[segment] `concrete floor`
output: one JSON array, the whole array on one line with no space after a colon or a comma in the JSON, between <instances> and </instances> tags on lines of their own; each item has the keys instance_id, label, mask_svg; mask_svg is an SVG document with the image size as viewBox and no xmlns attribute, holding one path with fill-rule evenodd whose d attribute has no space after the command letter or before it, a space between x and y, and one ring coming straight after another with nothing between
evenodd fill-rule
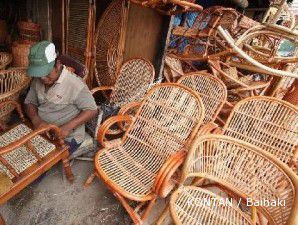
<instances>
[{"instance_id":1,"label":"concrete floor","mask_svg":"<svg viewBox=\"0 0 298 225\"><path fill-rule=\"evenodd\" d=\"M103 224L116 225L120 224L126 225L131 224L130 218L114 196L110 193L101 181L97 179L87 188L82 187L84 182L93 169L93 162L80 161L76 160L72 165L73 172L75 176L74 184L70 184L62 173L62 166L59 164L51 169L41 181L33 183L1 207L0 211L6 221L6 225L84 225ZM165 202L161 199L158 203L146 224L152 224L160 213Z\"/></svg>"}]
</instances>

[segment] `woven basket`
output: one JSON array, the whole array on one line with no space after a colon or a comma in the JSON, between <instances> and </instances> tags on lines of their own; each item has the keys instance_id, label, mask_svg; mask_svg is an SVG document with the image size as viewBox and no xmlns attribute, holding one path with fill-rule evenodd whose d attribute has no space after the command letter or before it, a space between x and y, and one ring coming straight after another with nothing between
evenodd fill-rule
<instances>
[{"instance_id":1,"label":"woven basket","mask_svg":"<svg viewBox=\"0 0 298 225\"><path fill-rule=\"evenodd\" d=\"M7 24L5 20L0 20L0 43L5 43L8 33L7 28Z\"/></svg>"},{"instance_id":2,"label":"woven basket","mask_svg":"<svg viewBox=\"0 0 298 225\"><path fill-rule=\"evenodd\" d=\"M28 56L30 51L30 47L34 44L33 42L29 43L31 42L25 43L21 43L16 41L15 43L14 41L12 48L13 62L13 66L18 67L28 67L29 62L28 60Z\"/></svg>"},{"instance_id":3,"label":"woven basket","mask_svg":"<svg viewBox=\"0 0 298 225\"><path fill-rule=\"evenodd\" d=\"M30 79L26 74L26 69L24 68L13 68L15 69L4 70L0 71L0 102L1 102L9 100L18 100L20 92L29 85ZM1 121L5 123L9 120L11 113L14 109L10 106L6 106L8 107L2 107L0 110L0 121Z\"/></svg>"},{"instance_id":4,"label":"woven basket","mask_svg":"<svg viewBox=\"0 0 298 225\"><path fill-rule=\"evenodd\" d=\"M10 53L4 52L0 52L0 71L1 69L5 69L5 67L11 63L12 59L12 55Z\"/></svg>"},{"instance_id":5,"label":"woven basket","mask_svg":"<svg viewBox=\"0 0 298 225\"><path fill-rule=\"evenodd\" d=\"M41 30L40 25L31 22L21 21L19 22L18 23L19 35L19 39L22 40L27 40L35 42L37 42L41 40Z\"/></svg>"}]
</instances>

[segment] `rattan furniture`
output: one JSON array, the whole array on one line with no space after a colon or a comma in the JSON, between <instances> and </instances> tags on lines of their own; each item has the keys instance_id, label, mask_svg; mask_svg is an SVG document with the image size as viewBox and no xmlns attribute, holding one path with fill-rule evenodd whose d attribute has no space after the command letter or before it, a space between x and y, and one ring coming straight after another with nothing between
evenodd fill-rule
<instances>
[{"instance_id":1,"label":"rattan furniture","mask_svg":"<svg viewBox=\"0 0 298 225\"><path fill-rule=\"evenodd\" d=\"M180 59L195 61L205 61L211 58L217 58L229 54L231 50L224 39L218 34L217 27L221 26L228 30L235 38L241 35L248 29L257 24L258 23L239 13L234 9L215 6L206 9L198 16L191 27L186 27L178 26L174 28L172 32L173 36L170 46L174 46L168 49L169 56Z\"/></svg>"},{"instance_id":2,"label":"rattan furniture","mask_svg":"<svg viewBox=\"0 0 298 225\"><path fill-rule=\"evenodd\" d=\"M69 153L63 139L60 138L60 129L54 125L48 125L37 130L32 130L30 124L24 121L24 117L20 105L14 101L0 102L0 108L6 105L10 105L15 108L16 108L23 122L16 124L4 131L0 132L0 172L2 179L0 184L1 188L0 199L0 205L2 205L26 187L54 165L61 161L62 161L67 178L70 182L73 181L73 175L68 160ZM54 137L54 141L51 141L46 135L49 131ZM0 123L0 130L6 127L1 123Z\"/></svg>"},{"instance_id":3,"label":"rattan furniture","mask_svg":"<svg viewBox=\"0 0 298 225\"><path fill-rule=\"evenodd\" d=\"M189 11L199 11L203 10L203 7L197 4L196 4L195 0L129 0L132 2L146 7L150 7L164 14L168 15L172 15Z\"/></svg>"},{"instance_id":4,"label":"rattan furniture","mask_svg":"<svg viewBox=\"0 0 298 225\"><path fill-rule=\"evenodd\" d=\"M208 63L214 75L221 79L226 85L228 89L229 97L229 102L236 102L247 97L262 95L264 95L266 91L269 87L273 78L268 75L261 72L264 72L260 70L258 72L258 67L254 68L255 71L245 70L246 74L241 73L237 65L233 66L229 65L229 64L219 60L209 60ZM252 78L254 74L258 74L262 79L256 81ZM259 75L262 74L262 76Z\"/></svg>"},{"instance_id":5,"label":"rattan furniture","mask_svg":"<svg viewBox=\"0 0 298 225\"><path fill-rule=\"evenodd\" d=\"M21 91L27 87L29 85L30 79L26 74L26 70L21 68L15 68L13 69L5 70L1 70L0 73L0 102L1 102L9 100L18 100ZM12 106L7 105L3 105L0 109L0 122L2 121L6 122L9 120L11 113L13 110Z\"/></svg>"},{"instance_id":6,"label":"rattan furniture","mask_svg":"<svg viewBox=\"0 0 298 225\"><path fill-rule=\"evenodd\" d=\"M222 131L217 130L223 134L255 145L272 154L280 160L292 167L294 171L298 172L298 153L297 149L298 143L298 108L290 103L272 97L260 96L245 99L239 102L233 109Z\"/></svg>"},{"instance_id":7,"label":"rattan furniture","mask_svg":"<svg viewBox=\"0 0 298 225\"><path fill-rule=\"evenodd\" d=\"M86 66L80 62L73 58L67 55L60 55L57 60L59 60L61 64L66 66L69 70L77 75L85 81L86 81L88 74L88 70Z\"/></svg>"},{"instance_id":8,"label":"rattan furniture","mask_svg":"<svg viewBox=\"0 0 298 225\"><path fill-rule=\"evenodd\" d=\"M216 186L223 190L236 200L233 204L226 203L226 200L219 196L199 187L183 185L171 195L170 206L171 215L175 223L181 225L197 224L212 225L216 224L243 225L261 224L258 220L258 215L263 214L268 220L269 224L280 225L296 225L298 222L298 197L297 193L298 187L298 177L283 163L267 152L253 145L247 143L240 140L225 136L210 135L197 138L192 145L185 162L182 174L182 181L195 178L205 178L217 183ZM284 201L284 204L278 205L272 204L248 207L248 210L242 210L248 201L260 202L266 200L272 202ZM207 200L211 200L211 204L209 206Z\"/></svg>"},{"instance_id":9,"label":"rattan furniture","mask_svg":"<svg viewBox=\"0 0 298 225\"><path fill-rule=\"evenodd\" d=\"M5 69L12 61L12 55L10 53L4 52L0 52L0 70Z\"/></svg>"},{"instance_id":10,"label":"rattan furniture","mask_svg":"<svg viewBox=\"0 0 298 225\"><path fill-rule=\"evenodd\" d=\"M227 99L227 89L225 84L218 78L210 74L197 72L193 72L183 76L179 79L177 83L179 83L188 87L197 92L201 98L205 108L205 116L203 122L204 124L213 123L216 119L219 113Z\"/></svg>"},{"instance_id":11,"label":"rattan furniture","mask_svg":"<svg viewBox=\"0 0 298 225\"><path fill-rule=\"evenodd\" d=\"M202 101L198 95L193 91L180 84L160 84L151 89L145 97L134 118L127 116L118 116L108 119L109 125L122 121L130 120L132 121L121 142L113 146L102 148L96 155L94 160L96 171L87 181L86 185L90 184L95 176L100 177L119 200L127 211L135 224L140 224L148 215L155 202L158 197L165 197L172 188L174 184L170 178L183 161L187 147L201 125L204 117L204 107ZM130 200L141 203L134 209L130 206L128 202ZM140 216L141 210L146 206L144 213Z\"/></svg>"}]
</instances>

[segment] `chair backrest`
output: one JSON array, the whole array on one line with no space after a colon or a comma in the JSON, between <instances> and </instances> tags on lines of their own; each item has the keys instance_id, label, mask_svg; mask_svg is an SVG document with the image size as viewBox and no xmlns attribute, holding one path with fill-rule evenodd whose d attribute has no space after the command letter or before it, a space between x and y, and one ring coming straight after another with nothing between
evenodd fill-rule
<instances>
[{"instance_id":1,"label":"chair backrest","mask_svg":"<svg viewBox=\"0 0 298 225\"><path fill-rule=\"evenodd\" d=\"M84 65L78 61L71 57L67 55L60 55L58 58L61 64L65 65L66 67L70 67L74 69L74 73L83 79L85 79L88 73L88 70L85 65Z\"/></svg>"},{"instance_id":2,"label":"chair backrest","mask_svg":"<svg viewBox=\"0 0 298 225\"><path fill-rule=\"evenodd\" d=\"M227 89L225 85L221 80L214 76L206 74L201 74L195 72L188 75L181 77L178 82L190 88L198 93L202 99L205 108L205 112L204 123L213 122L216 118L227 98Z\"/></svg>"},{"instance_id":3,"label":"chair backrest","mask_svg":"<svg viewBox=\"0 0 298 225\"><path fill-rule=\"evenodd\" d=\"M154 161L150 160L148 167L155 168L157 173L167 158L172 155L181 150L186 150L185 147L191 141L202 122L204 117L204 107L201 99L195 92L180 84L160 84L151 89L145 97L137 113L133 122L125 134L123 140L123 145L130 146L126 151L131 151L140 158L144 156L144 160L154 157ZM135 148L132 148L133 145L139 147Z\"/></svg>"},{"instance_id":4,"label":"chair backrest","mask_svg":"<svg viewBox=\"0 0 298 225\"><path fill-rule=\"evenodd\" d=\"M121 67L115 84L114 89L111 95L110 102L120 107L123 105L133 101L138 101L143 98L146 93L151 87L154 80L155 72L153 65L145 59L138 58L134 58L136 59L131 59L124 63Z\"/></svg>"},{"instance_id":5,"label":"chair backrest","mask_svg":"<svg viewBox=\"0 0 298 225\"><path fill-rule=\"evenodd\" d=\"M237 195L243 198L249 198L250 203L253 201L262 205L256 208L265 215L269 220L269 224L280 225L294 225L298 224L298 197L297 193L298 187L298 181L297 177L289 167L277 159L272 155L255 146L237 139L226 136L218 135L209 135L198 137L193 143L189 151L183 169L182 176L184 181L192 177L203 177L217 182ZM278 202L282 202L282 204L277 205Z\"/></svg>"},{"instance_id":6,"label":"chair backrest","mask_svg":"<svg viewBox=\"0 0 298 225\"><path fill-rule=\"evenodd\" d=\"M241 101L234 107L224 127L224 134L252 144L259 147L268 152L269 152L277 157L286 164L291 163L294 157L298 144L298 108L289 103L272 97L259 96L257 97L253 97L247 98Z\"/></svg>"}]
</instances>

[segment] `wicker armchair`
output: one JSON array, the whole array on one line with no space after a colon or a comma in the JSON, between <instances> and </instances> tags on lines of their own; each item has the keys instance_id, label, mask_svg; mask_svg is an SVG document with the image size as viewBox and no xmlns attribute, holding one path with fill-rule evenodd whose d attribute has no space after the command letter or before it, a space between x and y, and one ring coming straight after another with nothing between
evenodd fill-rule
<instances>
[{"instance_id":1,"label":"wicker armchair","mask_svg":"<svg viewBox=\"0 0 298 225\"><path fill-rule=\"evenodd\" d=\"M262 96L258 96L245 99L239 102L233 109L223 129L220 133L252 144L261 148L277 157L278 159L292 167L294 171L298 172L298 113L298 108L289 103L275 98Z\"/></svg>"},{"instance_id":2,"label":"wicker armchair","mask_svg":"<svg viewBox=\"0 0 298 225\"><path fill-rule=\"evenodd\" d=\"M100 177L108 186L123 205L136 225L147 217L158 196L165 197L174 185L173 181L167 178L171 176L182 163L189 144L201 125L204 117L204 106L199 96L193 91L180 84L160 84L151 89L144 99L134 118L127 116L117 116L108 120L110 124L125 120L133 120L125 134L121 142L109 147L106 146L95 155L95 164L96 172L87 180L86 185L90 184L95 176ZM141 202L139 206L134 210L128 203L127 199L137 202ZM140 216L140 209L148 203L146 209L142 216ZM106 125L100 129L107 129Z\"/></svg>"},{"instance_id":3,"label":"wicker armchair","mask_svg":"<svg viewBox=\"0 0 298 225\"><path fill-rule=\"evenodd\" d=\"M60 129L53 125L49 125L34 131L31 129L29 123L25 122L21 107L17 102L14 101L0 102L0 108L8 104L17 109L21 119L23 122L15 125L4 131L0 132L0 173L1 177L0 188L0 205L2 205L22 190L49 169L60 161L62 161L65 172L68 179L71 183L73 180L73 175L68 160L69 153L67 148L64 143L63 139L60 138ZM52 133L56 139L52 142L48 137L48 132ZM0 131L6 128L5 124L0 124Z\"/></svg>"},{"instance_id":4,"label":"wicker armchair","mask_svg":"<svg viewBox=\"0 0 298 225\"><path fill-rule=\"evenodd\" d=\"M3 69L7 68L5 67L8 66L12 61L12 55L10 53L4 52L0 52L0 70Z\"/></svg>"},{"instance_id":5,"label":"wicker armchair","mask_svg":"<svg viewBox=\"0 0 298 225\"><path fill-rule=\"evenodd\" d=\"M182 84L190 88L198 93L202 99L205 109L205 116L203 122L204 124L213 123L216 119L227 98L227 89L225 85L221 80L216 77L206 73L193 72L180 78L177 83Z\"/></svg>"},{"instance_id":6,"label":"wicker armchair","mask_svg":"<svg viewBox=\"0 0 298 225\"><path fill-rule=\"evenodd\" d=\"M30 78L26 75L26 70L21 68L15 68L13 69L5 70L1 70L0 73L0 103L6 101L10 100L14 100L17 101L22 90L23 90L28 86L30 82ZM0 109L0 122L6 123L9 119L12 111L13 111L13 107L10 106L12 105L3 105Z\"/></svg>"},{"instance_id":7,"label":"wicker armchair","mask_svg":"<svg viewBox=\"0 0 298 225\"><path fill-rule=\"evenodd\" d=\"M125 107L126 104L133 102L139 102L150 88L153 84L155 73L153 65L149 62L143 59L139 58L130 59L121 66L116 82L114 86L103 86L97 87L91 90L94 95L100 92L102 92L107 98L108 105L113 106L114 109ZM97 129L94 127L98 127L101 121L97 121L95 118L88 126L94 135ZM116 135L124 131L115 126L106 133L109 135ZM108 96L107 91L111 91Z\"/></svg>"},{"instance_id":8,"label":"wicker armchair","mask_svg":"<svg viewBox=\"0 0 298 225\"><path fill-rule=\"evenodd\" d=\"M225 136L209 135L196 138L189 152L183 168L182 176L184 181L195 178L205 178L217 182L216 186L223 190L236 200L233 204L227 203L225 199L204 189L194 186L182 186L172 194L170 202L170 211L175 224L197 224L212 225L216 224L243 225L255 225L258 220L258 215L263 214L269 222L269 224L280 225L294 225L298 224L298 197L297 193L298 187L298 178L287 166L270 154L257 147L236 139ZM247 201L260 202L265 200L274 201L284 201L285 204L273 206L273 204L254 206L248 208L250 212L244 210ZM210 206L205 202L209 199L211 202Z\"/></svg>"}]
</instances>

